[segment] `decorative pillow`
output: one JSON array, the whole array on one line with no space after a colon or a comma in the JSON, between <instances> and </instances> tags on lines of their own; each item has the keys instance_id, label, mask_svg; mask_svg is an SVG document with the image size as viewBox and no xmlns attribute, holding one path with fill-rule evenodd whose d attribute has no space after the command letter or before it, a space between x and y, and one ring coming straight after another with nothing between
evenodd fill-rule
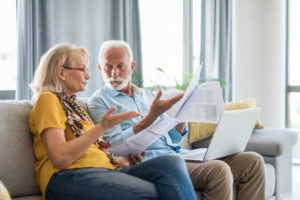
<instances>
[{"instance_id":1,"label":"decorative pillow","mask_svg":"<svg viewBox=\"0 0 300 200\"><path fill-rule=\"evenodd\" d=\"M0 199L3 200L11 200L11 198L8 192L8 191L2 182L0 180Z\"/></svg>"},{"instance_id":2,"label":"decorative pillow","mask_svg":"<svg viewBox=\"0 0 300 200\"><path fill-rule=\"evenodd\" d=\"M205 139L212 136L216 128L217 124L211 123L203 123L193 122L189 122L189 139L188 141L190 144L197 141ZM256 107L256 100L253 98L249 98L242 100L233 102L229 102L225 103L225 110L232 110L245 109L252 108ZM260 129L264 128L264 127L260 121L261 120L257 120L254 129Z\"/></svg>"}]
</instances>

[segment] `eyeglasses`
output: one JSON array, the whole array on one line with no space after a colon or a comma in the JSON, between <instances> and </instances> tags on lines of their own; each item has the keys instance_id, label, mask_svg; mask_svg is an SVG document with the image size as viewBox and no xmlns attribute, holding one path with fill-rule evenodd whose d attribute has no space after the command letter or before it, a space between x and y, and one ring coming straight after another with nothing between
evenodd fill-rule
<instances>
[{"instance_id":1,"label":"eyeglasses","mask_svg":"<svg viewBox=\"0 0 300 200\"><path fill-rule=\"evenodd\" d=\"M76 70L86 73L88 73L88 68L86 67L76 67L78 68L74 67L63 66L63 68L71 70Z\"/></svg>"}]
</instances>

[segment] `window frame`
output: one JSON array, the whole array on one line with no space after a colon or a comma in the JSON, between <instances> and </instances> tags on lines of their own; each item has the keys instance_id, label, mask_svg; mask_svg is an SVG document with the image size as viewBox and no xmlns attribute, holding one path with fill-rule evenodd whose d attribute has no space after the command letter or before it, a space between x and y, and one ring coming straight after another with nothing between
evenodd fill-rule
<instances>
[{"instance_id":1,"label":"window frame","mask_svg":"<svg viewBox=\"0 0 300 200\"><path fill-rule=\"evenodd\" d=\"M289 114L290 116L289 107L289 97L290 89L291 89L289 85L289 31L290 23L289 25L290 16L290 0L287 0L286 3L286 51L286 55L285 63L286 67L285 81L286 86L285 97L285 125L286 127L290 127L290 119Z\"/></svg>"},{"instance_id":2,"label":"window frame","mask_svg":"<svg viewBox=\"0 0 300 200\"><path fill-rule=\"evenodd\" d=\"M286 83L285 92L285 127L288 128L293 128L291 127L290 118L290 97L289 97L291 93L300 93L300 85L289 85L289 81L290 79L289 75L290 67L290 20L291 16L290 14L291 10L290 7L291 3L290 1L292 0L287 0L286 3L286 40L285 66L285 85Z\"/></svg>"},{"instance_id":3,"label":"window frame","mask_svg":"<svg viewBox=\"0 0 300 200\"><path fill-rule=\"evenodd\" d=\"M16 99L16 90L0 90L0 100L12 100Z\"/></svg>"},{"instance_id":4,"label":"window frame","mask_svg":"<svg viewBox=\"0 0 300 200\"><path fill-rule=\"evenodd\" d=\"M193 73L193 0L183 0L183 73L189 74ZM183 74L183 82L185 77Z\"/></svg>"},{"instance_id":5,"label":"window frame","mask_svg":"<svg viewBox=\"0 0 300 200\"><path fill-rule=\"evenodd\" d=\"M8 89L3 88L5 89L0 89L0 100L15 100L16 98L16 89L12 88L6 88ZM17 74L18 72L17 67L18 59L17 52L18 54L18 49L16 49L16 67L15 65L16 69L16 88L17 86ZM17 41L17 33L18 35L16 24L15 25L15 27L14 25L16 32L16 48L18 48ZM17 7L17 2L15 2L15 9L14 7L15 11L16 11ZM18 21L14 22L16 23ZM16 12L15 13L16 16ZM16 19L17 21L17 18Z\"/></svg>"}]
</instances>

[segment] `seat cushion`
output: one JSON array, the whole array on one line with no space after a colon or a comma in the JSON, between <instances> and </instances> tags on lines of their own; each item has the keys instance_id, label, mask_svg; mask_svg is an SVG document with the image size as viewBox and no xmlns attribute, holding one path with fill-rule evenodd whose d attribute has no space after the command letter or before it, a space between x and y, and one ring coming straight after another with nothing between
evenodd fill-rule
<instances>
[{"instance_id":1,"label":"seat cushion","mask_svg":"<svg viewBox=\"0 0 300 200\"><path fill-rule=\"evenodd\" d=\"M34 169L35 159L32 146L33 142L29 129L29 115L32 108L32 105L30 101L10 101L0 101L0 125L1 129L0 136L0 176L2 181L6 186L12 197L39 194L40 193L35 180L35 173Z\"/></svg>"}]
</instances>

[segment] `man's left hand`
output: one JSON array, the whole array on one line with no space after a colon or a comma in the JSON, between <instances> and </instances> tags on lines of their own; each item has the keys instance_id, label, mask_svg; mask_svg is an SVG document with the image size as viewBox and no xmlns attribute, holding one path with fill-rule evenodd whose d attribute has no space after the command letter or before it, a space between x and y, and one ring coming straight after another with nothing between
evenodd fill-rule
<instances>
[{"instance_id":1,"label":"man's left hand","mask_svg":"<svg viewBox=\"0 0 300 200\"><path fill-rule=\"evenodd\" d=\"M144 150L144 152L134 155L132 155L132 154L128 156L128 159L131 165L135 165L140 163L140 161L141 163L144 157L146 152Z\"/></svg>"},{"instance_id":2,"label":"man's left hand","mask_svg":"<svg viewBox=\"0 0 300 200\"><path fill-rule=\"evenodd\" d=\"M187 123L183 122L176 125L176 129L181 135L183 133L185 129L185 124Z\"/></svg>"},{"instance_id":3,"label":"man's left hand","mask_svg":"<svg viewBox=\"0 0 300 200\"><path fill-rule=\"evenodd\" d=\"M125 157L118 156L114 156L113 160L113 164L117 166L118 167L124 168L126 167L130 167L128 166L139 164L141 161L142 163L143 158L145 155L145 150L144 152L134 155L130 154L129 156Z\"/></svg>"}]
</instances>

